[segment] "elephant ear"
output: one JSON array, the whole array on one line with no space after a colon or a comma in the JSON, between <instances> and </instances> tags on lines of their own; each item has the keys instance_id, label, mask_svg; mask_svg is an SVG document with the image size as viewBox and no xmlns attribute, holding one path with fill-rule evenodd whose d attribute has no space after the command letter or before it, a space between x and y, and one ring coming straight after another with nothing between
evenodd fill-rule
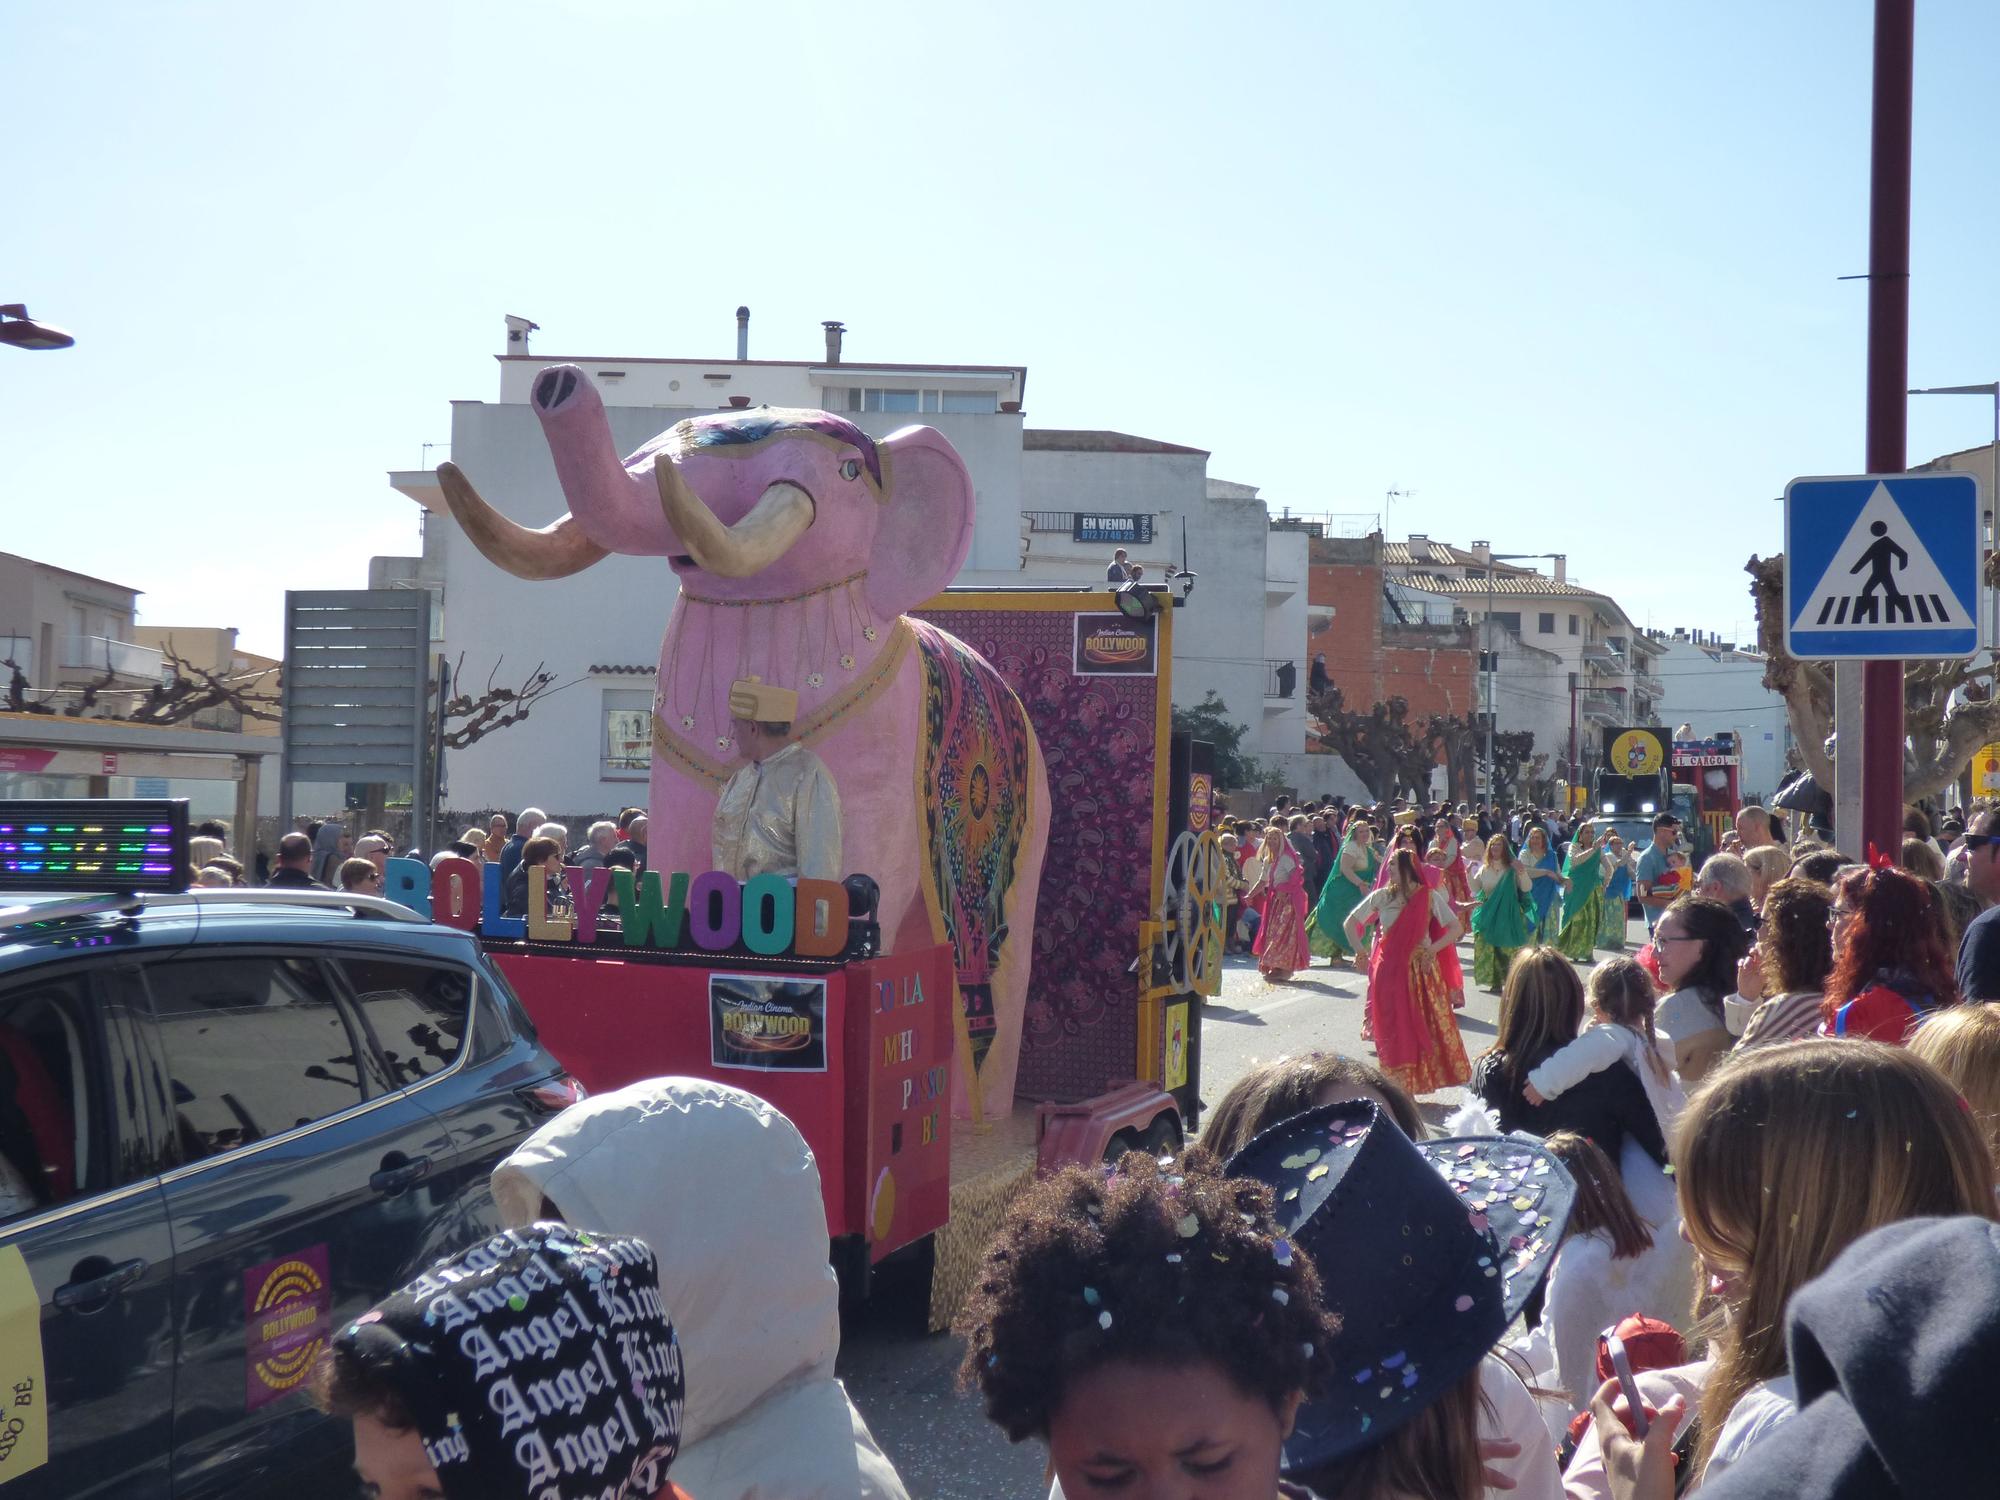
<instances>
[{"instance_id":1,"label":"elephant ear","mask_svg":"<svg viewBox=\"0 0 2000 1500\"><path fill-rule=\"evenodd\" d=\"M958 574L969 552L973 533L973 486L964 462L941 432L924 425L901 429L881 442L886 499L875 537L866 589L869 604L882 616L895 616L915 608L944 590Z\"/></svg>"}]
</instances>

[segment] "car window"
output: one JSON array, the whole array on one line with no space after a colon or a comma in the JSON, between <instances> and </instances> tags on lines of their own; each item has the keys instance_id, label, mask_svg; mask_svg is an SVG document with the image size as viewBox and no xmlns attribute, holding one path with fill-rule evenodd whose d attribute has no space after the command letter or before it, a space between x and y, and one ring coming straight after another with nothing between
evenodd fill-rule
<instances>
[{"instance_id":1,"label":"car window","mask_svg":"<svg viewBox=\"0 0 2000 1500\"><path fill-rule=\"evenodd\" d=\"M85 1190L96 1082L94 1053L90 1041L87 978L74 976L36 981L0 992L0 1223L68 1201Z\"/></svg>"},{"instance_id":2,"label":"car window","mask_svg":"<svg viewBox=\"0 0 2000 1500\"><path fill-rule=\"evenodd\" d=\"M336 961L357 997L363 1024L388 1067L390 1079L398 1088L422 1081L449 1068L457 1059L471 1027L471 976L459 969L372 957L342 957Z\"/></svg>"},{"instance_id":3,"label":"car window","mask_svg":"<svg viewBox=\"0 0 2000 1500\"><path fill-rule=\"evenodd\" d=\"M184 1161L193 1162L306 1125L361 1103L366 1096L352 1035L325 977L310 960L271 955L162 963L147 970L153 1010L167 1056L173 1102Z\"/></svg>"}]
</instances>

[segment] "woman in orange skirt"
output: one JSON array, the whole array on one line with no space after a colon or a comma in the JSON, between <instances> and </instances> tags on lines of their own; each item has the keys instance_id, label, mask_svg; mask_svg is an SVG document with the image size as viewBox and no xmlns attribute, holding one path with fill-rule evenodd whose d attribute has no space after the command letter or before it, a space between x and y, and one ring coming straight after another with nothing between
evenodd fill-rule
<instances>
[{"instance_id":1,"label":"woman in orange skirt","mask_svg":"<svg viewBox=\"0 0 2000 1500\"><path fill-rule=\"evenodd\" d=\"M1382 1068L1413 1094L1424 1094L1467 1083L1471 1072L1439 965L1439 952L1454 946L1462 928L1444 890L1427 882L1415 855L1406 848L1395 853L1390 881L1364 899L1346 919L1348 941L1358 947L1361 934L1371 921L1378 929L1369 969L1368 1020Z\"/></svg>"}]
</instances>

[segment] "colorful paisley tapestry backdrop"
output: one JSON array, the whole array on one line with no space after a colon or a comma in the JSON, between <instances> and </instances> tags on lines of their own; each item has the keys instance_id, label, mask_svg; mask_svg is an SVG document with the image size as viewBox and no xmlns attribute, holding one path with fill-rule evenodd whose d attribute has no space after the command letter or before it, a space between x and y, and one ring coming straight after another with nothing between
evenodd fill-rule
<instances>
[{"instance_id":1,"label":"colorful paisley tapestry backdrop","mask_svg":"<svg viewBox=\"0 0 2000 1500\"><path fill-rule=\"evenodd\" d=\"M925 610L920 617L960 638L986 658L1026 705L1046 764L1054 809L1041 881L1017 1090L1028 1098L1075 1099L1101 1091L1106 1079L1133 1076L1136 1065L1135 944L1123 941L1147 915L1153 811L1156 678L1074 675L1074 612L1070 610ZM1005 811L979 813L973 806L979 756L973 756L964 818L968 832Z\"/></svg>"}]
</instances>

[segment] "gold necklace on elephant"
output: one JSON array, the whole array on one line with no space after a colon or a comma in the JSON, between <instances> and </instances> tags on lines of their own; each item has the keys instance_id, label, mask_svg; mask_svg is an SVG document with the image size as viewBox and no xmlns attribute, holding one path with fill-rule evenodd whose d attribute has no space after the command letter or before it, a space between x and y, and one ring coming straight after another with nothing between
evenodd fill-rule
<instances>
[{"instance_id":1,"label":"gold necklace on elephant","mask_svg":"<svg viewBox=\"0 0 2000 1500\"><path fill-rule=\"evenodd\" d=\"M670 728L677 722L683 732L692 731L706 710L707 722L721 726L728 718L718 684L755 675L767 683L813 692L823 688L836 669L847 674L857 670L866 647L880 639L880 628L855 592L868 575L866 570L787 596L758 599L723 599L681 592L691 618L694 609L757 610L737 633L733 669L727 676L718 670L719 621L704 621L700 659L686 675L679 652L666 664L655 697L655 715ZM726 754L731 746L727 735L716 735L715 753Z\"/></svg>"},{"instance_id":2,"label":"gold necklace on elephant","mask_svg":"<svg viewBox=\"0 0 2000 1500\"><path fill-rule=\"evenodd\" d=\"M801 715L795 723L791 739L809 747L879 696L895 679L903 660L916 636L906 619L899 617L888 626L888 636L878 655L863 668L863 675L850 688ZM745 763L741 756L724 760L733 741L718 736L716 753L671 726L657 709L653 718L653 751L656 756L673 764L689 776L719 788Z\"/></svg>"}]
</instances>

